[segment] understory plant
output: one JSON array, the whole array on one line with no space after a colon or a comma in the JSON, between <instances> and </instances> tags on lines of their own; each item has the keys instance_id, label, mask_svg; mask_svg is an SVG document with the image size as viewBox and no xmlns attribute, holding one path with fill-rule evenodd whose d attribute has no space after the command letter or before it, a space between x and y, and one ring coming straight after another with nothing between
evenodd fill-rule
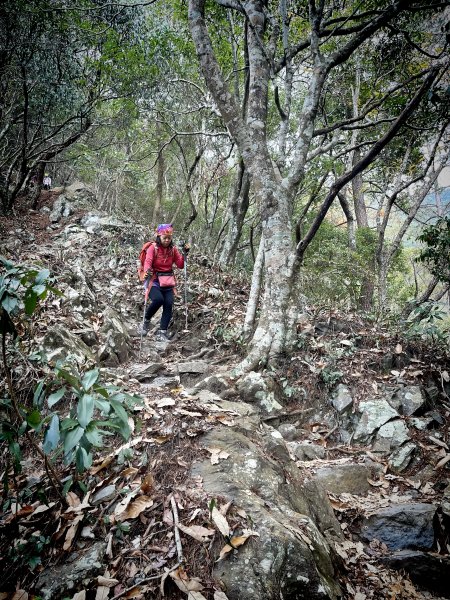
<instances>
[{"instance_id":1,"label":"understory plant","mask_svg":"<svg viewBox=\"0 0 450 600\"><path fill-rule=\"evenodd\" d=\"M101 383L100 369L94 367L82 373L72 364L57 363L53 371L37 382L31 404L21 399L28 396L17 389L8 360L9 356L8 345L20 344L19 325L26 316L31 317L39 303L51 293L60 295L48 270L14 264L0 256L0 262L4 271L0 277L0 329L2 340L2 366L7 385L7 392L0 400L0 442L6 445L9 457L4 474L4 491L8 490L8 477L11 472L14 478L21 470L23 444L31 445L36 454L43 460L49 480L62 500L75 477L91 466L95 449L104 447L104 436L118 433L127 440L131 432L129 411L140 399L123 392L118 387ZM61 457L65 465L74 465L74 477L69 477L64 487L55 467L55 461ZM40 360L45 361L43 355Z\"/></svg>"}]
</instances>

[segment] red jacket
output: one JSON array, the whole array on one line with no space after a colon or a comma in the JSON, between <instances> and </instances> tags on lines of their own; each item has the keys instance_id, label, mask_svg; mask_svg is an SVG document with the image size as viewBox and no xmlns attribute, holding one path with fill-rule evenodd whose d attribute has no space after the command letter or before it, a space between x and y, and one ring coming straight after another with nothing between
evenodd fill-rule
<instances>
[{"instance_id":1,"label":"red jacket","mask_svg":"<svg viewBox=\"0 0 450 600\"><path fill-rule=\"evenodd\" d=\"M144 265L144 272L150 271L154 274L156 272L171 272L174 264L181 269L184 267L184 257L175 246L167 248L159 245L156 249L156 244L151 244L147 250Z\"/></svg>"}]
</instances>

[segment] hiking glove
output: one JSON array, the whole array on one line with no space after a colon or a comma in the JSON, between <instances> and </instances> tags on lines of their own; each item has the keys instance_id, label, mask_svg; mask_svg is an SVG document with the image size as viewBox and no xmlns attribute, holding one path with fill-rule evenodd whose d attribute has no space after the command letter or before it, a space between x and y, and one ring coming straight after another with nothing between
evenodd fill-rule
<instances>
[{"instance_id":1,"label":"hiking glove","mask_svg":"<svg viewBox=\"0 0 450 600\"><path fill-rule=\"evenodd\" d=\"M151 278L152 274L151 271L146 271L144 275L144 280L146 281Z\"/></svg>"}]
</instances>

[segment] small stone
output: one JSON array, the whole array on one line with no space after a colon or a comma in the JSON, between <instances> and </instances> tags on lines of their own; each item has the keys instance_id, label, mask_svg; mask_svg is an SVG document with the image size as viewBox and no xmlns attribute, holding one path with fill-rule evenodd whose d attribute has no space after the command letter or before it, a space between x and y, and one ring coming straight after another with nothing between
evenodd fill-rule
<instances>
[{"instance_id":1,"label":"small stone","mask_svg":"<svg viewBox=\"0 0 450 600\"><path fill-rule=\"evenodd\" d=\"M402 446L395 451L390 457L388 463L390 468L395 472L401 472L405 470L408 466L411 461L412 457L415 452L417 448L415 444L411 442Z\"/></svg>"},{"instance_id":2,"label":"small stone","mask_svg":"<svg viewBox=\"0 0 450 600\"><path fill-rule=\"evenodd\" d=\"M339 384L336 389L335 393L332 397L331 402L335 409L341 414L349 410L353 404L353 399L348 388L344 384Z\"/></svg>"}]
</instances>

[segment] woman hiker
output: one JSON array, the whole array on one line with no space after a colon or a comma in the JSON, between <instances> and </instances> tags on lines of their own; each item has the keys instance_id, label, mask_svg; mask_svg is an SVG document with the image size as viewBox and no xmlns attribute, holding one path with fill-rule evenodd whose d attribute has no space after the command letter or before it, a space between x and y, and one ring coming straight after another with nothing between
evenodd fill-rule
<instances>
[{"instance_id":1,"label":"woman hiker","mask_svg":"<svg viewBox=\"0 0 450 600\"><path fill-rule=\"evenodd\" d=\"M189 244L183 244L183 254L174 246L172 238L173 234L173 226L169 224L161 224L157 226L156 237L156 242L149 245L147 249L144 263L145 281L145 287L150 286L150 291L149 295L150 303L146 310L141 334L145 336L149 332L151 319L161 306L163 309L160 324L160 328L156 335L157 341L166 341L170 339L167 330L172 317L174 298L175 279L173 273L173 264L181 270L184 266L184 258L189 250Z\"/></svg>"}]
</instances>

